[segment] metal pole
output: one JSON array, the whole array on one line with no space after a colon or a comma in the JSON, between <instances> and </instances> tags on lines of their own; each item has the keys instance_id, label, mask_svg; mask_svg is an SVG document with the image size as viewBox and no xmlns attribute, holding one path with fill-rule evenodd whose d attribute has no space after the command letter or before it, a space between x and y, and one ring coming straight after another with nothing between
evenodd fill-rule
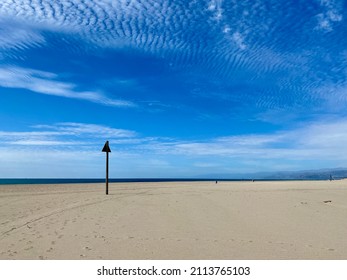
<instances>
[{"instance_id":1,"label":"metal pole","mask_svg":"<svg viewBox=\"0 0 347 280\"><path fill-rule=\"evenodd\" d=\"M106 152L106 195L108 195L108 179L109 175L108 177L109 165L109 154L110 153Z\"/></svg>"},{"instance_id":2,"label":"metal pole","mask_svg":"<svg viewBox=\"0 0 347 280\"><path fill-rule=\"evenodd\" d=\"M109 169L109 152L111 152L111 150L109 146L109 141L106 141L106 142L102 150L102 152L106 152L106 195L108 195L108 183L109 175L108 177Z\"/></svg>"}]
</instances>

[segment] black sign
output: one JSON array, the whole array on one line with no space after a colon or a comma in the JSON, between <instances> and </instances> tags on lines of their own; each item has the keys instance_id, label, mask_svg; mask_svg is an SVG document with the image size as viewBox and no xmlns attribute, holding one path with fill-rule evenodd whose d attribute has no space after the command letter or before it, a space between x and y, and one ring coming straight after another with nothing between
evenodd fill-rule
<instances>
[{"instance_id":1,"label":"black sign","mask_svg":"<svg viewBox=\"0 0 347 280\"><path fill-rule=\"evenodd\" d=\"M102 152L108 152L106 153L111 152L111 150L109 146L109 141L106 141L106 142L102 150Z\"/></svg>"}]
</instances>

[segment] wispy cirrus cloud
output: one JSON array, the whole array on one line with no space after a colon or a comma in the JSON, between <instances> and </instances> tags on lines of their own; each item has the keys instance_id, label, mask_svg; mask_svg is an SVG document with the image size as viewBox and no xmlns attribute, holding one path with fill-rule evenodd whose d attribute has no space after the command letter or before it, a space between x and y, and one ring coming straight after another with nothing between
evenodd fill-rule
<instances>
[{"instance_id":1,"label":"wispy cirrus cloud","mask_svg":"<svg viewBox=\"0 0 347 280\"><path fill-rule=\"evenodd\" d=\"M216 163L220 162L215 158L235 159L240 165L251 160L261 165L261 160L284 161L315 161L324 163L329 161L342 162L347 159L347 155L341 152L344 148L347 138L347 121L344 119L336 120L324 121L307 124L303 127L295 128L291 130L278 131L270 134L258 134L240 135L201 140L197 141L163 141L144 144L143 149L154 151L159 154L170 154L177 155L199 159L205 158L208 163Z\"/></svg>"},{"instance_id":2,"label":"wispy cirrus cloud","mask_svg":"<svg viewBox=\"0 0 347 280\"><path fill-rule=\"evenodd\" d=\"M33 146L64 146L66 147L78 145L87 147L100 142L100 139L111 139L125 142L130 138L134 138L137 134L133 131L108 127L103 125L67 122L65 123L59 123L52 125L33 125L31 131L0 131L0 142L3 146L10 145Z\"/></svg>"},{"instance_id":3,"label":"wispy cirrus cloud","mask_svg":"<svg viewBox=\"0 0 347 280\"><path fill-rule=\"evenodd\" d=\"M323 159L328 156L337 159L347 159L347 155L341 153L347 140L347 121L343 119L317 122L290 130L279 131L268 134L253 134L229 136L198 140L187 140L175 138L151 137L141 137L134 131L109 127L101 125L77 123L59 123L52 125L38 125L32 126L32 131L21 132L11 131L0 131L0 140L3 145L41 145L45 146L66 145L94 145L105 139L109 139L121 149L125 148L129 152L140 155L144 154L171 155L194 157L216 156L227 158L245 158L253 157L259 160L264 159L286 159L291 158L296 160L313 159Z\"/></svg>"},{"instance_id":4,"label":"wispy cirrus cloud","mask_svg":"<svg viewBox=\"0 0 347 280\"><path fill-rule=\"evenodd\" d=\"M75 84L66 82L59 81L58 76L54 73L19 67L0 67L0 86L7 88L16 88L29 90L37 93L62 97L69 98L79 99L88 101L108 106L123 107L128 107L135 106L132 102L121 100L111 99L99 92L93 91L78 91Z\"/></svg>"},{"instance_id":5,"label":"wispy cirrus cloud","mask_svg":"<svg viewBox=\"0 0 347 280\"><path fill-rule=\"evenodd\" d=\"M40 46L44 44L45 40L44 36L39 33L35 31L35 29L30 26L25 25L25 24L18 21L14 21L7 18L5 19L0 17L0 50L21 50L26 49L31 47Z\"/></svg>"},{"instance_id":6,"label":"wispy cirrus cloud","mask_svg":"<svg viewBox=\"0 0 347 280\"><path fill-rule=\"evenodd\" d=\"M118 129L102 125L90 124L81 123L67 122L62 123L58 123L54 125L36 125L32 128L41 129L50 129L47 133L51 133L65 135L88 135L97 138L99 137L104 138L112 137L113 138L128 138L136 136L136 132L128 130L122 129Z\"/></svg>"},{"instance_id":7,"label":"wispy cirrus cloud","mask_svg":"<svg viewBox=\"0 0 347 280\"><path fill-rule=\"evenodd\" d=\"M96 170L103 170L103 163L101 153L101 149L105 139L109 139L114 157L115 171L116 176L162 176L192 176L206 172L210 174L214 172L250 172L274 170L293 170L344 166L347 159L347 155L343 153L347 139L347 119L335 119L328 122L324 121L316 122L289 130L281 130L271 133L236 135L222 137L188 140L180 138L144 137L133 131L93 124L71 123L61 123L50 125L36 125L27 131L0 131L0 166L14 163L21 165L30 161L33 166L40 166L47 161L51 167L58 166L62 174L70 174L68 169L64 171L63 165L69 166L74 165L79 166L77 170L88 170L93 174L97 174ZM15 153L16 159L10 157L11 153Z\"/></svg>"}]
</instances>

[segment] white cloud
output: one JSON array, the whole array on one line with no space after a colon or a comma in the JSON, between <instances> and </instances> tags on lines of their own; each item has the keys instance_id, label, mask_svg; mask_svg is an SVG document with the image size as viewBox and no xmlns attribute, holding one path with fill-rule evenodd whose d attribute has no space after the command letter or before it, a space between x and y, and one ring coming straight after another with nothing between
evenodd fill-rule
<instances>
[{"instance_id":1,"label":"white cloud","mask_svg":"<svg viewBox=\"0 0 347 280\"><path fill-rule=\"evenodd\" d=\"M59 141L41 140L18 140L16 141L11 142L8 144L15 145L34 146L51 146L74 145L78 145L82 143L78 142L69 142Z\"/></svg>"},{"instance_id":2,"label":"white cloud","mask_svg":"<svg viewBox=\"0 0 347 280\"><path fill-rule=\"evenodd\" d=\"M100 139L111 139L117 141L124 141L124 143L129 143L128 138L132 139L137 136L136 132L128 130L113 128L101 125L80 123L58 123L54 125L36 125L32 127L35 131L26 131L22 132L12 131L0 131L0 143L4 146L12 145L31 146L48 146L46 147L62 146L62 149L67 149L71 146L79 145L88 149L88 147L97 144L102 145Z\"/></svg>"},{"instance_id":3,"label":"white cloud","mask_svg":"<svg viewBox=\"0 0 347 280\"><path fill-rule=\"evenodd\" d=\"M87 177L94 173L91 168L102 169L103 165L101 149L105 139L110 140L114 165L118 177L125 176L190 176L207 172L246 172L300 169L308 169L343 166L347 160L347 156L344 152L347 141L347 119L336 119L330 121L312 123L295 129L267 134L240 135L187 141L180 139L173 139L141 137L132 131L113 128L101 125L73 123L60 123L52 125L38 125L33 127L34 131L22 132L0 131L0 166L3 170L9 166L17 167L27 165L29 169L33 166L43 166L47 161L51 167L55 165L59 166L59 174L63 174L65 164L66 173L65 178L70 173L69 166L76 165L81 172L91 172L81 176ZM50 170L47 174L53 174Z\"/></svg>"},{"instance_id":4,"label":"white cloud","mask_svg":"<svg viewBox=\"0 0 347 280\"><path fill-rule=\"evenodd\" d=\"M223 7L222 9L223 0L211 0L208 4L208 10L212 12L213 12L213 19L217 21L220 21L222 19L223 15Z\"/></svg>"},{"instance_id":5,"label":"white cloud","mask_svg":"<svg viewBox=\"0 0 347 280\"><path fill-rule=\"evenodd\" d=\"M55 1L32 1L20 0L16 1L8 0L3 0L0 4L0 16L12 17L30 22L40 27L44 30L48 29L59 29L65 32L77 33L87 40L99 45L109 47L122 47L128 45L145 47L148 51L154 47L165 48L169 48L171 43L165 38L171 33L176 33L172 29L181 25L182 23L187 24L187 15L178 4L172 3L152 1L92 1L69 0ZM176 15L180 21L174 24L168 25L168 17L171 21ZM158 29L159 26L165 26L173 32L166 33Z\"/></svg>"},{"instance_id":6,"label":"white cloud","mask_svg":"<svg viewBox=\"0 0 347 280\"><path fill-rule=\"evenodd\" d=\"M341 9L337 3L336 1L325 0L321 0L320 3L322 7L324 10L324 12L317 15L317 19L318 23L317 28L328 32L333 30L333 25L338 22L342 22L343 18L341 11L340 12Z\"/></svg>"},{"instance_id":7,"label":"white cloud","mask_svg":"<svg viewBox=\"0 0 347 280\"><path fill-rule=\"evenodd\" d=\"M23 23L19 21L14 21L8 18L0 18L0 50L3 49L3 50L12 49L17 50L24 49L29 47L38 46L45 44L45 40L43 36L33 27Z\"/></svg>"},{"instance_id":8,"label":"white cloud","mask_svg":"<svg viewBox=\"0 0 347 280\"><path fill-rule=\"evenodd\" d=\"M108 106L123 107L135 106L132 102L121 100L111 99L98 92L90 91L79 91L75 90L76 86L75 84L64 82L57 80L58 76L53 73L18 67L2 67L0 70L0 86L8 88L17 88L26 89L37 93L57 96L69 98L80 99Z\"/></svg>"},{"instance_id":9,"label":"white cloud","mask_svg":"<svg viewBox=\"0 0 347 280\"><path fill-rule=\"evenodd\" d=\"M231 29L227 24L225 27L224 25L223 33L228 34L231 30Z\"/></svg>"},{"instance_id":10,"label":"white cloud","mask_svg":"<svg viewBox=\"0 0 347 280\"><path fill-rule=\"evenodd\" d=\"M67 122L63 123L59 123L53 128L55 129L62 132L63 133L72 134L76 134L80 135L87 134L92 135L95 137L102 137L123 138L134 137L136 136L136 132L128 130L121 129L117 129L101 125L90 124L76 123L70 122Z\"/></svg>"},{"instance_id":11,"label":"white cloud","mask_svg":"<svg viewBox=\"0 0 347 280\"><path fill-rule=\"evenodd\" d=\"M335 121L308 124L304 127L295 129L288 131L280 131L272 134L246 135L223 137L208 140L192 141L177 141L153 143L148 143L146 147L149 151L153 151L161 155L168 154L197 158L215 157L222 158L239 158L240 164L251 159L256 161L267 160L280 160L284 162L292 160L300 160L304 161L315 160L322 162L329 160L347 160L347 154L341 153L347 142L347 120L333 120Z\"/></svg>"},{"instance_id":12,"label":"white cloud","mask_svg":"<svg viewBox=\"0 0 347 280\"><path fill-rule=\"evenodd\" d=\"M243 50L246 49L247 46L246 45L244 42L244 38L240 32L235 32L234 34L233 32L232 38L233 42L237 45L239 49Z\"/></svg>"},{"instance_id":13,"label":"white cloud","mask_svg":"<svg viewBox=\"0 0 347 280\"><path fill-rule=\"evenodd\" d=\"M215 34L213 29L219 29L215 26L211 27L208 22L212 15L213 26L223 20L223 0L212 0L204 10L200 1L188 1L187 3L179 1L164 1L146 0L124 1L112 1L106 0L92 1L70 0L52 1L2 0L0 4L0 16L8 17L25 22L38 32L48 30L72 35L96 47L122 49L129 47L150 53L162 58L168 56L174 65L181 65L193 58L202 56L206 59L212 56L216 58L229 53L225 48L220 48L220 39L210 36L209 48L198 47L206 44L205 33ZM71 49L79 48L79 46L73 45ZM224 41L223 46L230 47ZM219 44L213 47L215 43Z\"/></svg>"}]
</instances>

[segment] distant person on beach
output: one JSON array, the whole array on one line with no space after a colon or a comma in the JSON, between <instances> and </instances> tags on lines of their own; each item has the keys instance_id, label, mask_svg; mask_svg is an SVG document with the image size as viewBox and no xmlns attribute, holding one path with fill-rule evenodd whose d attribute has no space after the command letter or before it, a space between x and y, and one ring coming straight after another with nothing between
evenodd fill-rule
<instances>
[{"instance_id":1,"label":"distant person on beach","mask_svg":"<svg viewBox=\"0 0 347 280\"><path fill-rule=\"evenodd\" d=\"M218 182L219 181L215 181L216 185Z\"/></svg>"}]
</instances>

